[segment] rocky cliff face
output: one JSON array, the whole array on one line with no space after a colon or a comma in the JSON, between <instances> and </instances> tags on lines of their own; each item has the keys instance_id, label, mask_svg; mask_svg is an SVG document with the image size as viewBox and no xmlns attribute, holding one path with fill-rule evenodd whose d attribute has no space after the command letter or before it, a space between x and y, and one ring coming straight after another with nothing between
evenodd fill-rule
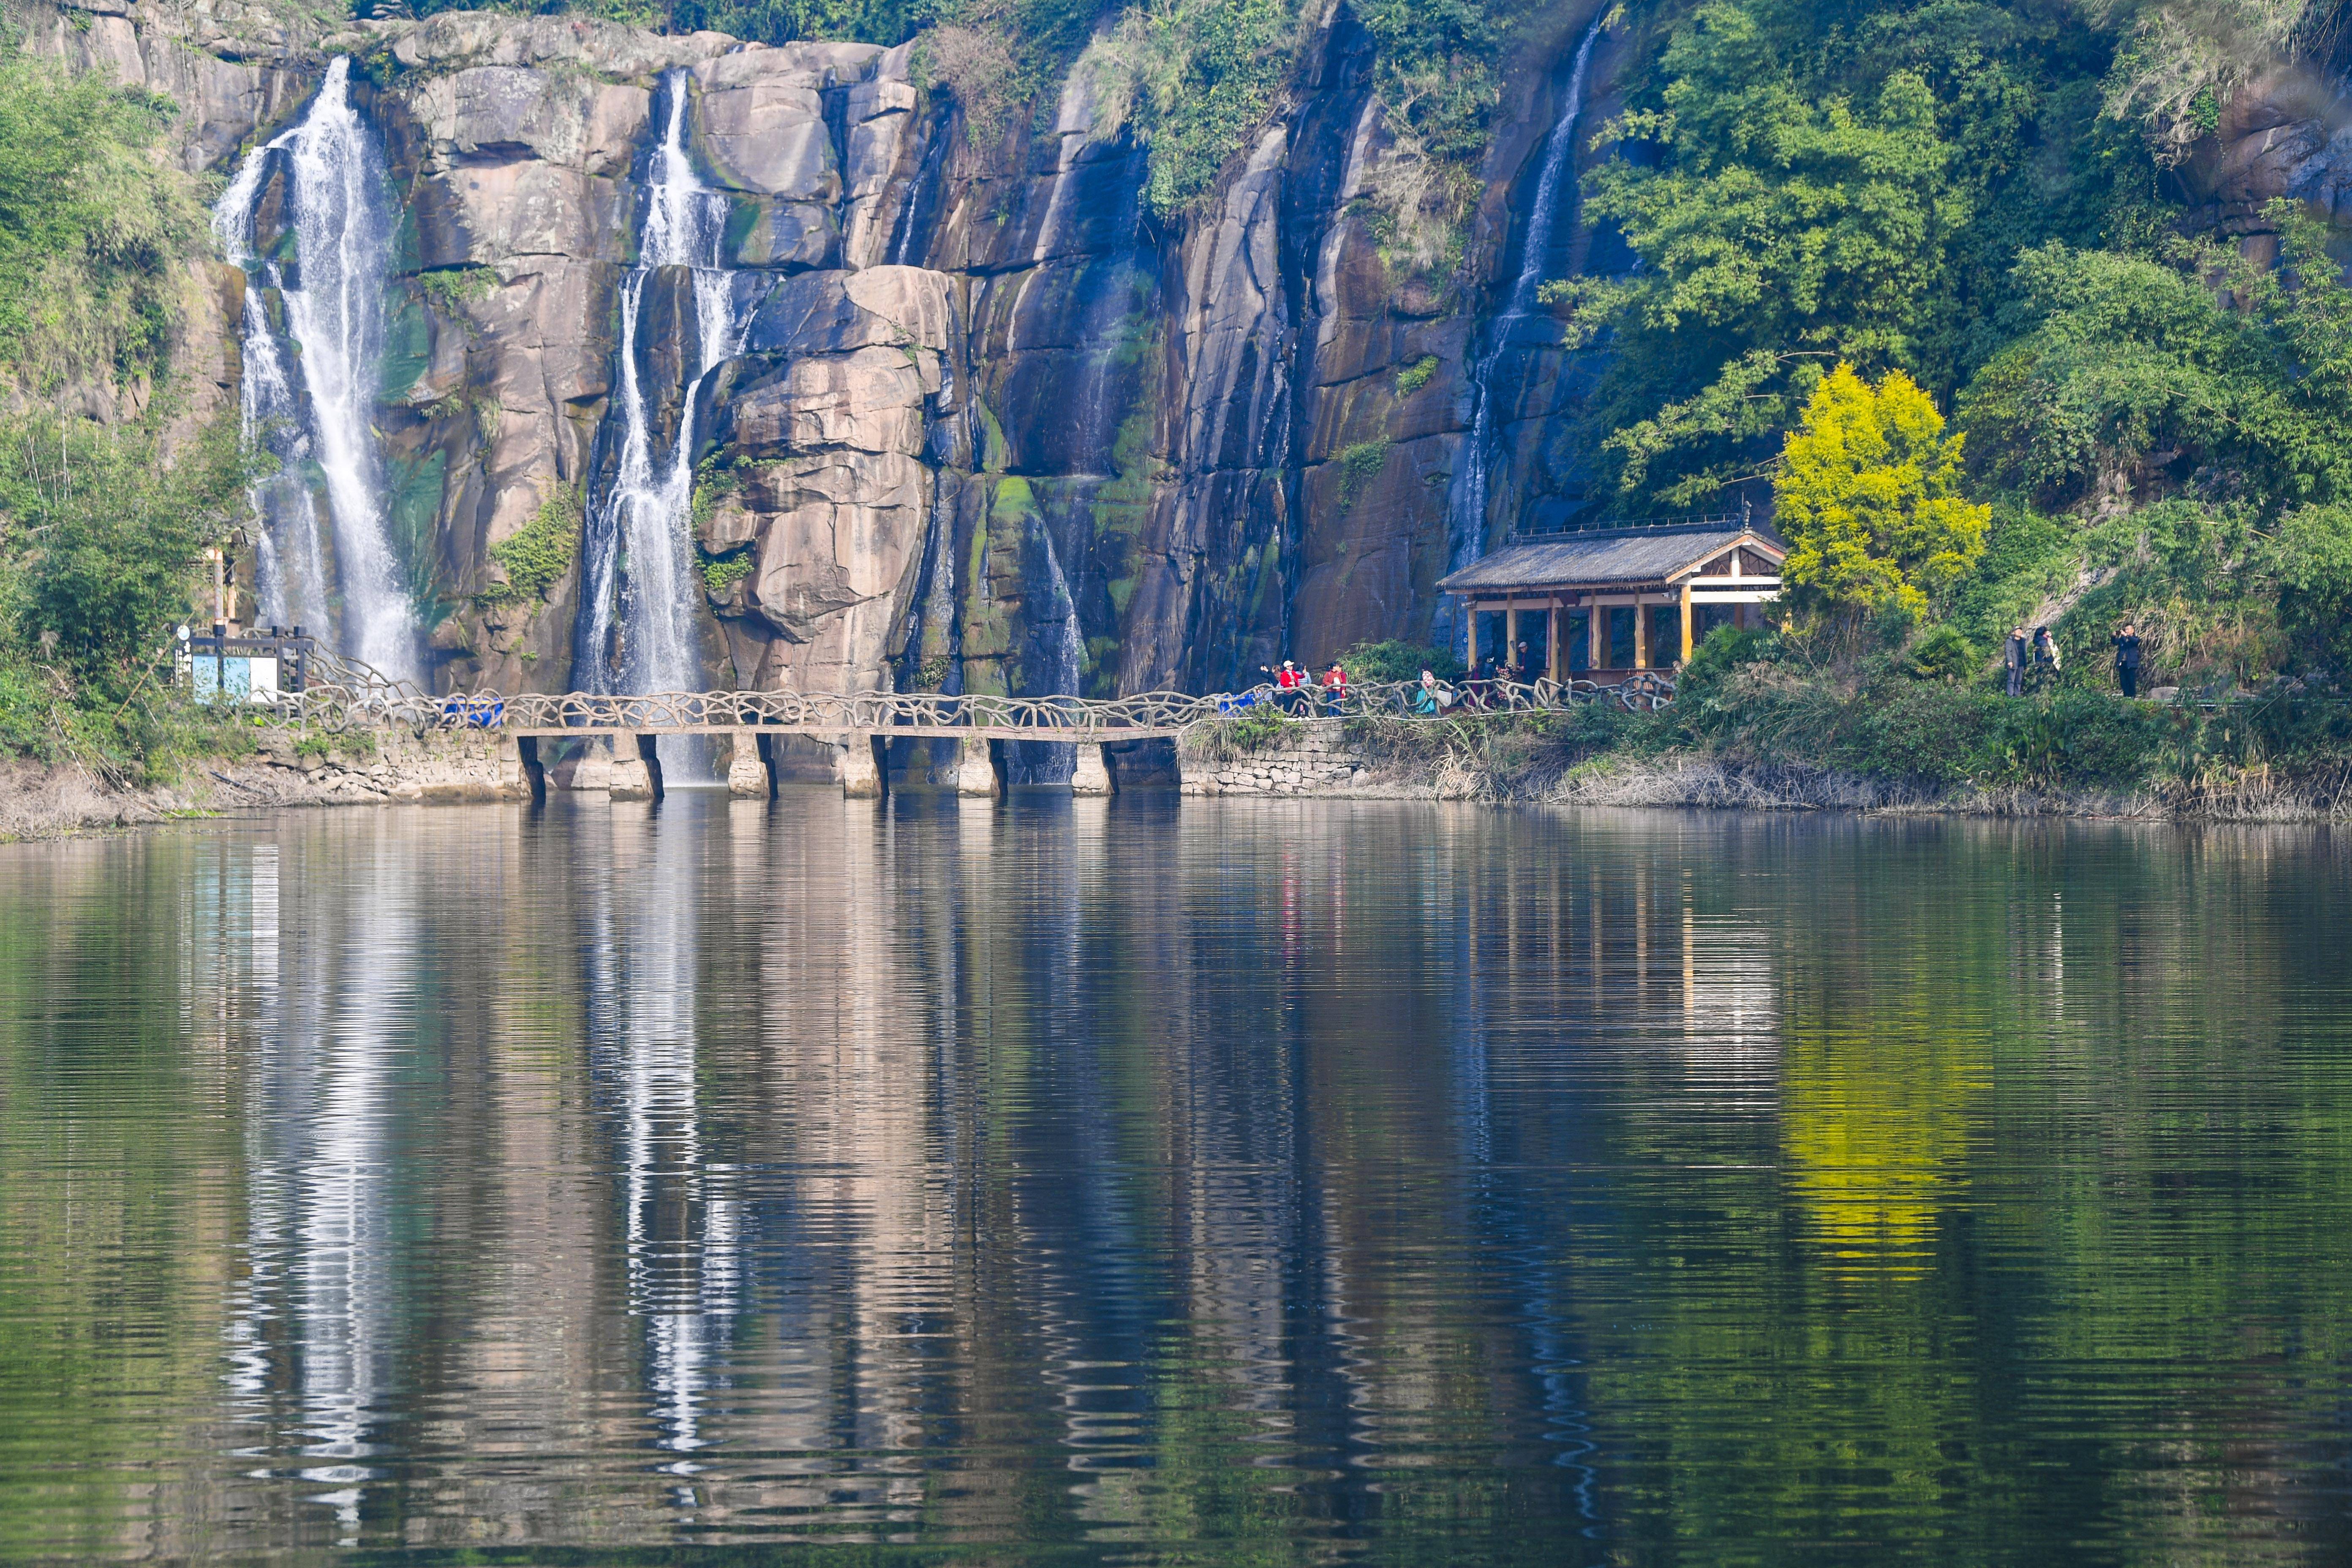
<instances>
[{"instance_id":1,"label":"rocky cliff face","mask_svg":"<svg viewBox=\"0 0 2352 1568\"><path fill-rule=\"evenodd\" d=\"M377 416L388 532L410 560L440 685L551 689L581 683L582 555L540 592L501 595L496 546L524 532L569 486L595 504L614 476L618 291L637 258L663 94L683 90L694 172L724 199L730 352L698 376L712 322L683 266L646 279L634 359L657 446L691 428L700 654L715 684L1089 693L1234 684L1286 657L1323 659L1360 639L1428 635L1441 576L1466 528L1454 511L1481 364L1496 376L1496 482L1473 542L1530 510L1577 503L1557 437L1585 373L1546 348L1543 324L1500 369L1488 335L1497 278L1523 271L1528 207L1590 4L1568 0L1507 87L1462 281L1421 273L1384 253L1368 200L1389 153L1366 36L1344 8L1322 16L1301 76L1199 211L1163 224L1144 205L1145 153L1124 135L1099 136L1087 79L1074 76L1049 113L978 145L949 100L915 81L909 50L845 45L747 46L714 34L673 38L569 18L453 14L320 36L213 0L177 9L92 0L37 33L49 48L179 98L189 164L224 171L298 114L332 54L353 56L352 100L381 135L398 207ZM214 279L222 318L194 336L233 345L247 279L226 267ZM1570 199L1545 259L1585 253ZM267 187L253 216L257 251L285 222ZM1584 120L1606 107L1605 42Z\"/></svg>"},{"instance_id":2,"label":"rocky cliff face","mask_svg":"<svg viewBox=\"0 0 2352 1568\"><path fill-rule=\"evenodd\" d=\"M1568 436L1596 362L1562 353L1547 313L1510 308L1524 279L1626 265L1577 218L1574 175L1612 100L1613 43L1589 29L1594 0L1561 0L1508 77L1461 271L1434 277L1385 252L1372 199L1391 157L1363 29L1338 5L1318 15L1300 73L1198 209L1163 223L1143 203L1147 155L1124 134L1100 134L1087 79L1073 76L1048 111L980 142L949 95L923 88L909 48L663 37L579 19L470 14L342 28L227 0L83 0L31 21L35 46L174 97L187 166L226 172L300 115L335 55L353 58L352 99L381 140L397 210L374 427L390 542L405 559L439 685L553 689L588 683L630 634L632 570L583 574L623 457L616 405L624 286L635 287L632 368L652 447L688 449L693 642L712 684L1094 693L1238 684L1284 657L1320 660L1361 639L1432 634L1439 575L1514 523L1598 510ZM2177 175L2208 224L2263 245L2260 201L2279 193L2344 207L2351 118L2333 78L2284 66L2244 90ZM716 268L644 264L653 167L675 94L695 182L725 208ZM236 400L238 325L251 288L274 322L297 279L216 265L183 336L198 412ZM499 550L557 516L566 535L551 568L514 593ZM268 254L292 193L272 174L251 215L255 250ZM1566 149L1564 198L1538 223L1552 150Z\"/></svg>"}]
</instances>

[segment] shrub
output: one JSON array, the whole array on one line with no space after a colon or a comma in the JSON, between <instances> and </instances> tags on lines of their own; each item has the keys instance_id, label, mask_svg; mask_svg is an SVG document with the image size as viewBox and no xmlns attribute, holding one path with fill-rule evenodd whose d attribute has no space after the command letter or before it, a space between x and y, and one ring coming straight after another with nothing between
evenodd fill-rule
<instances>
[{"instance_id":1,"label":"shrub","mask_svg":"<svg viewBox=\"0 0 2352 1568\"><path fill-rule=\"evenodd\" d=\"M1395 381L1397 394L1401 398L1411 397L1431 383L1440 367L1440 360L1433 354L1427 354L1399 372Z\"/></svg>"},{"instance_id":2,"label":"shrub","mask_svg":"<svg viewBox=\"0 0 2352 1568\"><path fill-rule=\"evenodd\" d=\"M1351 681L1370 683L1417 680L1423 668L1433 671L1441 680L1458 680L1466 671L1460 659L1442 649L1392 639L1354 646L1339 658Z\"/></svg>"},{"instance_id":3,"label":"shrub","mask_svg":"<svg viewBox=\"0 0 2352 1568\"><path fill-rule=\"evenodd\" d=\"M1386 464L1391 446L1386 437L1349 446L1340 450L1333 459L1340 468L1339 493L1339 505L1343 511L1351 507L1362 489L1377 478Z\"/></svg>"},{"instance_id":4,"label":"shrub","mask_svg":"<svg viewBox=\"0 0 2352 1568\"><path fill-rule=\"evenodd\" d=\"M499 288L499 277L493 268L470 266L430 270L419 274L416 280L424 295L441 315L450 318L459 317L462 305L488 299Z\"/></svg>"},{"instance_id":5,"label":"shrub","mask_svg":"<svg viewBox=\"0 0 2352 1568\"><path fill-rule=\"evenodd\" d=\"M584 517L581 489L577 484L558 487L541 505L530 521L514 534L490 547L489 557L506 574L504 583L492 583L474 598L484 608L544 598L571 569Z\"/></svg>"},{"instance_id":6,"label":"shrub","mask_svg":"<svg viewBox=\"0 0 2352 1568\"><path fill-rule=\"evenodd\" d=\"M698 566L708 593L714 596L723 595L733 584L751 575L757 565L755 552L747 545L723 553L714 554L703 551L698 546Z\"/></svg>"},{"instance_id":7,"label":"shrub","mask_svg":"<svg viewBox=\"0 0 2352 1568\"><path fill-rule=\"evenodd\" d=\"M203 552L248 516L246 490L252 466L231 415L216 420L165 470L149 432L27 416L0 436L0 513L24 527L24 595L19 636L53 635L58 661L79 681L121 699L155 658L174 623L190 617ZM0 546L17 545L17 538L0 535Z\"/></svg>"},{"instance_id":8,"label":"shrub","mask_svg":"<svg viewBox=\"0 0 2352 1568\"><path fill-rule=\"evenodd\" d=\"M194 180L152 152L175 110L168 99L116 85L102 69L74 75L19 51L13 21L0 31L0 360L29 388L45 391L63 381L127 376L161 369L176 302L172 264L201 248L206 229Z\"/></svg>"},{"instance_id":9,"label":"shrub","mask_svg":"<svg viewBox=\"0 0 2352 1568\"><path fill-rule=\"evenodd\" d=\"M1913 639L1904 656L1905 672L1916 679L1958 682L1977 672L1980 660L1978 651L1956 627L1945 623L1928 628Z\"/></svg>"}]
</instances>

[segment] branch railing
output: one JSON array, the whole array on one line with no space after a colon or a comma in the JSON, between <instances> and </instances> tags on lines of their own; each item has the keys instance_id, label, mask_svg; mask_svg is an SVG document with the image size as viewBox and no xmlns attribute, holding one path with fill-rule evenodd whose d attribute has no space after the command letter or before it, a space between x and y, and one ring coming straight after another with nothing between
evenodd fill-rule
<instances>
[{"instance_id":1,"label":"branch railing","mask_svg":"<svg viewBox=\"0 0 2352 1568\"><path fill-rule=\"evenodd\" d=\"M908 728L1030 731L1043 738L1106 739L1129 731L1165 731L1232 718L1365 716L1414 719L1493 712L1556 711L1602 700L1636 711L1654 710L1674 700L1674 681L1661 671L1638 671L1622 683L1602 686L1589 679L1466 682L1444 689L1438 701L1415 682L1356 684L1336 698L1315 687L1281 690L1269 685L1210 696L1159 691L1110 699L877 692L847 694L766 691L670 692L630 695L579 693L505 695L492 690L438 697L348 660L321 657L301 692L281 695L273 707L280 721L337 732L356 727L515 731L592 730L638 732L772 728L849 731Z\"/></svg>"}]
</instances>

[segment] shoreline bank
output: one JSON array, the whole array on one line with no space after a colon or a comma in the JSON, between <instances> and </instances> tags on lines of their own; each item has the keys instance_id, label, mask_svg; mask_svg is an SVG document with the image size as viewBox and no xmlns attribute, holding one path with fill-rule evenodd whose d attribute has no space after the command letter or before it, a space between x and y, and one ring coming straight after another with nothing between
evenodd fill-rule
<instances>
[{"instance_id":1,"label":"shoreline bank","mask_svg":"<svg viewBox=\"0 0 2352 1568\"><path fill-rule=\"evenodd\" d=\"M1763 763L1681 750L1646 757L1612 751L1580 757L1547 750L1502 726L1444 736L1362 721L1335 718L1204 727L1178 744L1181 795L1198 798L1446 800L1503 806L1570 805L1770 812L1844 811L1871 815L2157 820L2195 824L2323 824L2352 816L2352 767L2340 778L2291 779L2258 772L2219 787L2045 788L2028 785L1939 787L1798 763ZM119 783L83 764L0 758L0 842L68 837L229 810L389 804L446 804L529 800L531 792L510 742L485 732L441 731L305 739L268 731L250 755L194 763L177 785Z\"/></svg>"}]
</instances>

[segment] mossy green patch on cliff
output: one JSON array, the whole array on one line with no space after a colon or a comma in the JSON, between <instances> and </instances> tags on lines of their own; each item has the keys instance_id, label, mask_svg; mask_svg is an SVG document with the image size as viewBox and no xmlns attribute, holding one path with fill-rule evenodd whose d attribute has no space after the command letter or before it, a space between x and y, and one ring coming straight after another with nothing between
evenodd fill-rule
<instances>
[{"instance_id":1,"label":"mossy green patch on cliff","mask_svg":"<svg viewBox=\"0 0 2352 1568\"><path fill-rule=\"evenodd\" d=\"M436 543L436 527L447 471L447 455L436 447L417 457L393 456L387 463L386 533L402 571L407 592L425 627L437 626L452 608L442 593Z\"/></svg>"},{"instance_id":2,"label":"mossy green patch on cliff","mask_svg":"<svg viewBox=\"0 0 2352 1568\"><path fill-rule=\"evenodd\" d=\"M1026 598L1024 549L1042 523L1038 500L1028 479L1008 475L992 479L987 506L973 533L958 612L958 650L963 663L965 691L1003 693L1013 689L1020 674L1013 663Z\"/></svg>"},{"instance_id":3,"label":"mossy green patch on cliff","mask_svg":"<svg viewBox=\"0 0 2352 1568\"><path fill-rule=\"evenodd\" d=\"M733 584L751 575L758 563L753 548L749 542L715 554L696 545L697 566L708 594L715 597L723 595Z\"/></svg>"},{"instance_id":4,"label":"mossy green patch on cliff","mask_svg":"<svg viewBox=\"0 0 2352 1568\"><path fill-rule=\"evenodd\" d=\"M542 501L531 519L510 537L489 547L488 555L506 575L504 583L492 583L474 597L475 604L488 607L546 598L570 570L576 554L584 516L582 488L575 484L559 487Z\"/></svg>"},{"instance_id":5,"label":"mossy green patch on cliff","mask_svg":"<svg viewBox=\"0 0 2352 1568\"><path fill-rule=\"evenodd\" d=\"M404 193L394 191L390 194L390 204L396 216L392 239L391 268L395 275L414 274L422 268L423 248L413 205Z\"/></svg>"},{"instance_id":6,"label":"mossy green patch on cliff","mask_svg":"<svg viewBox=\"0 0 2352 1568\"><path fill-rule=\"evenodd\" d=\"M1351 508L1356 500L1385 468L1391 445L1387 437L1381 437L1348 446L1337 454L1333 460L1340 469L1338 491L1339 508L1343 513Z\"/></svg>"},{"instance_id":7,"label":"mossy green patch on cliff","mask_svg":"<svg viewBox=\"0 0 2352 1568\"><path fill-rule=\"evenodd\" d=\"M1245 569L1254 573L1249 605L1245 622L1248 626L1261 626L1275 624L1269 614L1268 595L1281 593L1281 542L1277 537L1267 540L1262 559L1255 558L1245 563Z\"/></svg>"},{"instance_id":8,"label":"mossy green patch on cliff","mask_svg":"<svg viewBox=\"0 0 2352 1568\"><path fill-rule=\"evenodd\" d=\"M1116 615L1123 617L1137 585L1134 548L1148 522L1152 494L1154 414L1148 410L1132 413L1120 426L1112 448L1114 476L1095 489L1090 506L1099 563L1105 572L1106 589Z\"/></svg>"},{"instance_id":9,"label":"mossy green patch on cliff","mask_svg":"<svg viewBox=\"0 0 2352 1568\"><path fill-rule=\"evenodd\" d=\"M464 267L431 269L418 274L415 280L424 298L443 316L457 321L465 320L463 307L489 299L501 283L496 269L482 266Z\"/></svg>"},{"instance_id":10,"label":"mossy green patch on cliff","mask_svg":"<svg viewBox=\"0 0 2352 1568\"><path fill-rule=\"evenodd\" d=\"M387 298L383 356L380 370L381 398L385 402L403 402L429 371L431 360L431 326L417 295L406 289L394 288Z\"/></svg>"},{"instance_id":11,"label":"mossy green patch on cliff","mask_svg":"<svg viewBox=\"0 0 2352 1568\"><path fill-rule=\"evenodd\" d=\"M997 416L985 401L977 401L975 406L981 422L982 436L982 448L980 456L982 470L992 473L1003 473L1010 465L1010 447Z\"/></svg>"}]
</instances>

